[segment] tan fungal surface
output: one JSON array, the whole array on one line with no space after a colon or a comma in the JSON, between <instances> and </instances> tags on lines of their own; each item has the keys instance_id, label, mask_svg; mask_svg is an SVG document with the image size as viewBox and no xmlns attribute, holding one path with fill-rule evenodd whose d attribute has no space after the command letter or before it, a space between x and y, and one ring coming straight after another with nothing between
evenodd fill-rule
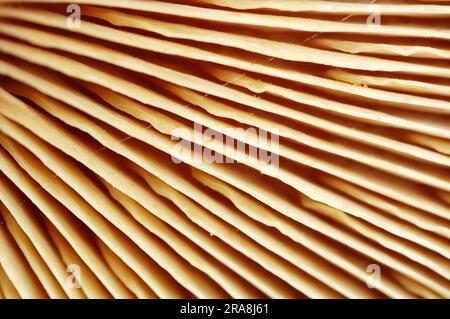
<instances>
[{"instance_id":1,"label":"tan fungal surface","mask_svg":"<svg viewBox=\"0 0 450 319\"><path fill-rule=\"evenodd\" d=\"M124 298L450 298L450 5L447 1L171 0L163 1L81 0L0 0L0 299L31 298Z\"/></svg>"}]
</instances>

